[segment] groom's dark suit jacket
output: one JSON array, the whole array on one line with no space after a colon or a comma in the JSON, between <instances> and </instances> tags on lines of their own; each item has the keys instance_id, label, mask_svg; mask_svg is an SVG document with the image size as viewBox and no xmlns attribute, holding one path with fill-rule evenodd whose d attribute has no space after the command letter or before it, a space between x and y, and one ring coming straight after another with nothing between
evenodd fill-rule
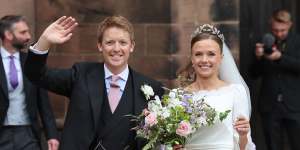
<instances>
[{"instance_id":1,"label":"groom's dark suit jacket","mask_svg":"<svg viewBox=\"0 0 300 150\"><path fill-rule=\"evenodd\" d=\"M146 106L147 102L140 88L144 84L151 85L157 95L162 95L163 93L162 85L158 82L144 76L136 72L130 68L128 80L120 102L114 114L110 112L108 103L106 90L105 86L104 67L103 63L77 63L70 69L47 69L46 64L47 54L43 55L37 55L29 51L29 55L26 64L25 71L28 77L32 82L37 84L58 94L69 97L70 101L62 136L62 141L60 147L61 150L85 150L89 149L96 139L98 143L100 141L107 150L132 149L140 149L140 143L135 138L135 132L129 129L135 126L126 115L130 114L139 115Z\"/></svg>"},{"instance_id":2,"label":"groom's dark suit jacket","mask_svg":"<svg viewBox=\"0 0 300 150\"><path fill-rule=\"evenodd\" d=\"M44 128L45 129L47 138L58 138L58 135L55 123L55 119L51 109L50 103L49 103L47 91L41 89L34 85L27 79L25 75L23 75L23 81L25 96L26 109L29 116L31 122L31 126L36 137L37 137L38 140L40 136L40 127L38 119L38 112L42 120ZM8 107L9 107L8 90L7 81L3 64L1 54L0 57L0 135L3 128L3 124L4 120L7 115ZM22 52L20 52L20 60L22 69L24 69L24 65L27 54Z\"/></svg>"}]
</instances>

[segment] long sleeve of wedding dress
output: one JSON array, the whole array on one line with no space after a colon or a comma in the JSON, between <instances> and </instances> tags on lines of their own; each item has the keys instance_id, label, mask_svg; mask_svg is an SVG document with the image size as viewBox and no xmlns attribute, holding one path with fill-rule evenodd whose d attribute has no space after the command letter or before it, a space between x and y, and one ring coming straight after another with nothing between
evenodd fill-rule
<instances>
[{"instance_id":1,"label":"long sleeve of wedding dress","mask_svg":"<svg viewBox=\"0 0 300 150\"><path fill-rule=\"evenodd\" d=\"M236 92L236 98L234 99L233 106L232 114L233 118L233 122L235 122L237 118L241 116L246 117L249 121L250 119L250 110L248 110L248 103L246 91L243 86L239 86L237 85L235 90L233 91ZM256 150L255 145L252 141L251 134L251 128L247 135L248 141L246 146L246 150ZM234 150L239 150L239 136L237 131L235 129L234 131L234 143L235 147Z\"/></svg>"}]
</instances>

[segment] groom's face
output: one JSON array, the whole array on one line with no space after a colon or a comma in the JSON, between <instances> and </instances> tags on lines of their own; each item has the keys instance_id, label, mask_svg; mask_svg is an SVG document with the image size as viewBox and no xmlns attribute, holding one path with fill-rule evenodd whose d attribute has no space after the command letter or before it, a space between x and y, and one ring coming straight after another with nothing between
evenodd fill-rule
<instances>
[{"instance_id":1,"label":"groom's face","mask_svg":"<svg viewBox=\"0 0 300 150\"><path fill-rule=\"evenodd\" d=\"M108 28L104 31L102 41L98 42L98 47L99 51L103 53L104 62L111 71L116 71L119 73L127 66L130 53L132 53L134 48L134 42L131 40L130 35L126 30L116 27L111 27L109 28Z\"/></svg>"}]
</instances>

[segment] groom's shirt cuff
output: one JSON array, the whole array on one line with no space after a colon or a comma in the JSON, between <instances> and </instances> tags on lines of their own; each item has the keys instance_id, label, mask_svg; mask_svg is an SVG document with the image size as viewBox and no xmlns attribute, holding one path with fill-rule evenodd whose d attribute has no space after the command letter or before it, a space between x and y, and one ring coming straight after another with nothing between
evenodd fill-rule
<instances>
[{"instance_id":1,"label":"groom's shirt cuff","mask_svg":"<svg viewBox=\"0 0 300 150\"><path fill-rule=\"evenodd\" d=\"M30 46L29 49L29 50L35 54L43 55L48 53L49 50L42 51L34 48L36 46L32 45L34 46Z\"/></svg>"}]
</instances>

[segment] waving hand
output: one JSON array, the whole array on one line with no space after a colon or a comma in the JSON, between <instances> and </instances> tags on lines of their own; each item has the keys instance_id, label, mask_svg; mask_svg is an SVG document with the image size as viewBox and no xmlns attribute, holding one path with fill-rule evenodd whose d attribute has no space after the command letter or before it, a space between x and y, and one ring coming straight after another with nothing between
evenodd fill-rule
<instances>
[{"instance_id":1,"label":"waving hand","mask_svg":"<svg viewBox=\"0 0 300 150\"><path fill-rule=\"evenodd\" d=\"M73 31L78 24L74 18L72 17L68 17L65 16L61 17L57 20L48 26L44 31L40 37L34 48L40 50L48 50L52 44L60 44L64 43L70 39Z\"/></svg>"}]
</instances>

